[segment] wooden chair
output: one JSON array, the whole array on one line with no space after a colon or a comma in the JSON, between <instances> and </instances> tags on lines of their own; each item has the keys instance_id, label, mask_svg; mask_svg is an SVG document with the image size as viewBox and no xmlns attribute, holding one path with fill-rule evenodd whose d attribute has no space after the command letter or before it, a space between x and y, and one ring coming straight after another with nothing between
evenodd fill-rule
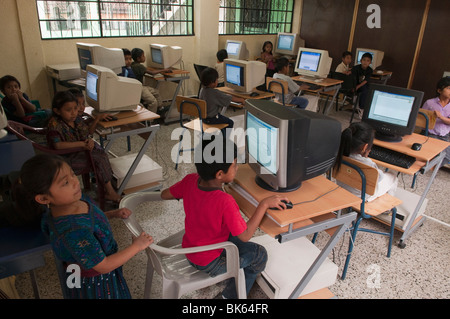
<instances>
[{"instance_id":1,"label":"wooden chair","mask_svg":"<svg viewBox=\"0 0 450 319\"><path fill-rule=\"evenodd\" d=\"M281 94L282 99L282 103L280 103L284 106L296 107L295 105L291 104L286 104L285 101L285 96L288 92L288 82L280 79L275 79L271 77L266 77L266 87L268 92L274 93ZM273 101L275 101L279 103L278 99Z\"/></svg>"},{"instance_id":2,"label":"wooden chair","mask_svg":"<svg viewBox=\"0 0 450 319\"><path fill-rule=\"evenodd\" d=\"M365 201L366 194L373 195L375 191L378 180L378 171L374 168L361 163L348 157L344 157L339 173L333 170L333 176L336 180L361 191L361 197L362 201L360 207L352 207L353 210L359 213L357 220L353 222L353 227L350 238L348 253L341 278L345 279L352 252L358 230L390 237L388 246L387 257L390 257L394 233L396 213L396 207L402 203L401 200L387 193L370 202ZM363 219L369 219L388 211L392 211L392 218L389 232L381 232L371 229L358 227Z\"/></svg>"},{"instance_id":3,"label":"wooden chair","mask_svg":"<svg viewBox=\"0 0 450 319\"><path fill-rule=\"evenodd\" d=\"M183 149L182 144L183 136L186 129L189 129L200 134L201 138L205 133L214 133L223 129L229 125L227 124L209 124L203 123L203 119L205 119L207 115L207 106L206 101L197 98L193 98L181 96L177 96L176 101L177 109L180 114L180 124L183 129L179 139L179 144L175 168L176 170L178 166L179 156L183 151L192 151L194 148L188 149ZM194 118L194 119L184 124L183 118L183 114L187 115Z\"/></svg>"},{"instance_id":4,"label":"wooden chair","mask_svg":"<svg viewBox=\"0 0 450 319\"><path fill-rule=\"evenodd\" d=\"M97 186L97 195L100 208L103 210L105 206L105 193L104 184L100 175L96 171L95 166L90 151L83 148L73 148L61 150L56 150L51 148L46 145L37 142L31 139L26 133L27 132L42 135L46 135L47 131L45 128L36 128L10 120L6 129L10 132L14 134L20 139L30 141L37 152L41 152L59 155L66 155L79 152L85 152L87 160L85 167L73 168L76 175L82 175L83 181L83 185L85 189L90 189L90 173L92 172L96 178Z\"/></svg>"}]
</instances>

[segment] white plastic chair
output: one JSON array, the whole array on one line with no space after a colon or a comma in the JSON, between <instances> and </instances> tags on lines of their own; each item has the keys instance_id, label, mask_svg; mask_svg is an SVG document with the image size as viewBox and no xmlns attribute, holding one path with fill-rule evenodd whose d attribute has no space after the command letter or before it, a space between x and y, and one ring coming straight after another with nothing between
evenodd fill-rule
<instances>
[{"instance_id":1,"label":"white plastic chair","mask_svg":"<svg viewBox=\"0 0 450 319\"><path fill-rule=\"evenodd\" d=\"M146 250L148 258L146 280L144 298L149 299L150 295L154 270L162 277L163 289L162 287L162 299L179 298L186 293L210 286L227 279L235 278L238 299L246 299L245 276L243 270L239 266L239 252L236 246L232 243L228 241L210 245L188 248L181 248L181 244L184 231L183 230L157 243L151 244ZM186 258L185 254L218 249L226 249L227 259L227 272L212 278L208 274L198 270L191 265ZM149 201L156 201L161 200L160 192L140 192L125 196L121 201L119 206L129 208L133 213L136 207L141 203ZM143 230L136 219L134 213L128 218L123 220L127 227L134 236L141 234Z\"/></svg>"}]
</instances>

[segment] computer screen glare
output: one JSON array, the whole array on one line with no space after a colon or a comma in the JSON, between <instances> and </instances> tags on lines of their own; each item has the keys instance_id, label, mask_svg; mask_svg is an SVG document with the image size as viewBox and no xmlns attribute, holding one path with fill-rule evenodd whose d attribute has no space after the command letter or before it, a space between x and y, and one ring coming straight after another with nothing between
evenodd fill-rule
<instances>
[{"instance_id":1,"label":"computer screen glare","mask_svg":"<svg viewBox=\"0 0 450 319\"><path fill-rule=\"evenodd\" d=\"M229 82L236 85L242 86L241 79L242 67L227 64L226 67L226 76L227 82Z\"/></svg>"},{"instance_id":2,"label":"computer screen glare","mask_svg":"<svg viewBox=\"0 0 450 319\"><path fill-rule=\"evenodd\" d=\"M95 101L98 101L97 89L97 85L98 77L97 75L93 73L88 71L86 77L86 92L87 96Z\"/></svg>"},{"instance_id":3,"label":"computer screen glare","mask_svg":"<svg viewBox=\"0 0 450 319\"><path fill-rule=\"evenodd\" d=\"M278 128L272 126L257 118L247 111L247 131L246 129L248 148L248 154L252 157L272 174L276 175L277 171L277 158Z\"/></svg>"},{"instance_id":4,"label":"computer screen glare","mask_svg":"<svg viewBox=\"0 0 450 319\"><path fill-rule=\"evenodd\" d=\"M228 54L233 55L237 55L239 51L240 45L240 43L232 42L228 42L227 48L226 49L228 53Z\"/></svg>"},{"instance_id":5,"label":"computer screen glare","mask_svg":"<svg viewBox=\"0 0 450 319\"><path fill-rule=\"evenodd\" d=\"M289 35L279 35L278 44L278 49L285 50L292 50L293 48L293 47L295 36Z\"/></svg>"},{"instance_id":6,"label":"computer screen glare","mask_svg":"<svg viewBox=\"0 0 450 319\"><path fill-rule=\"evenodd\" d=\"M298 66L299 69L313 71L313 72L317 72L319 65L321 57L321 53L314 52L302 51Z\"/></svg>"},{"instance_id":7,"label":"computer screen glare","mask_svg":"<svg viewBox=\"0 0 450 319\"><path fill-rule=\"evenodd\" d=\"M407 127L411 111L412 110L415 98L412 96L401 95L379 91L375 90L373 96L369 114L367 118L401 126Z\"/></svg>"}]
</instances>

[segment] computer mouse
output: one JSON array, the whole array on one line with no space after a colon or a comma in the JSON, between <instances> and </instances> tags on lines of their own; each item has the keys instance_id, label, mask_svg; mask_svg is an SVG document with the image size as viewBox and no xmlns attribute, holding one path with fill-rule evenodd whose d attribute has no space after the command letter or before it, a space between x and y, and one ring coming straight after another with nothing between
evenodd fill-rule
<instances>
[{"instance_id":1,"label":"computer mouse","mask_svg":"<svg viewBox=\"0 0 450 319\"><path fill-rule=\"evenodd\" d=\"M119 119L115 116L107 116L109 117L102 120L103 121L107 122L111 121L115 121Z\"/></svg>"},{"instance_id":2,"label":"computer mouse","mask_svg":"<svg viewBox=\"0 0 450 319\"><path fill-rule=\"evenodd\" d=\"M292 202L283 200L280 201L282 202L286 205L286 209L292 209L293 207L293 206ZM269 209L276 210L281 210L280 208L276 207L272 207Z\"/></svg>"},{"instance_id":3,"label":"computer mouse","mask_svg":"<svg viewBox=\"0 0 450 319\"><path fill-rule=\"evenodd\" d=\"M418 143L414 143L411 148L413 150L418 151L422 148L422 144Z\"/></svg>"},{"instance_id":4,"label":"computer mouse","mask_svg":"<svg viewBox=\"0 0 450 319\"><path fill-rule=\"evenodd\" d=\"M259 96L259 93L255 92L253 92L249 95L252 97Z\"/></svg>"}]
</instances>

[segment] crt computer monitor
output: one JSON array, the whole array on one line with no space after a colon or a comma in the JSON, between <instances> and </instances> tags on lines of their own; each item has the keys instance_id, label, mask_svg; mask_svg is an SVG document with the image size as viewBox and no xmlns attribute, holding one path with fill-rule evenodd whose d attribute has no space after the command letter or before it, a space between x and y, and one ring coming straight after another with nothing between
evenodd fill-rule
<instances>
[{"instance_id":1,"label":"crt computer monitor","mask_svg":"<svg viewBox=\"0 0 450 319\"><path fill-rule=\"evenodd\" d=\"M330 71L332 60L329 56L328 51L324 50L305 48L299 48L295 68L295 70L299 75L314 78L326 78Z\"/></svg>"},{"instance_id":2,"label":"crt computer monitor","mask_svg":"<svg viewBox=\"0 0 450 319\"><path fill-rule=\"evenodd\" d=\"M114 48L106 48L97 44L83 43L76 43L80 67L82 75L85 76L86 72L86 67L90 64L102 66L110 69L117 74L120 74L125 63L124 57L122 49Z\"/></svg>"},{"instance_id":3,"label":"crt computer monitor","mask_svg":"<svg viewBox=\"0 0 450 319\"><path fill-rule=\"evenodd\" d=\"M381 66L383 61L384 56L384 52L379 50L361 48L357 48L356 50L355 59L355 65L361 64L361 59L363 54L368 53L372 54L372 63L370 64L370 68L375 69Z\"/></svg>"},{"instance_id":4,"label":"crt computer monitor","mask_svg":"<svg viewBox=\"0 0 450 319\"><path fill-rule=\"evenodd\" d=\"M299 188L304 181L327 172L334 164L339 149L341 130L341 124L336 120L322 114L283 106L273 101L251 99L246 101L245 125L246 135L246 154L250 167L256 172L256 183L261 187L272 191L283 192L291 191Z\"/></svg>"},{"instance_id":5,"label":"crt computer monitor","mask_svg":"<svg viewBox=\"0 0 450 319\"><path fill-rule=\"evenodd\" d=\"M112 70L101 66L93 65L88 65L86 69L86 103L91 106L98 112L122 111L131 110L135 110L140 102L142 87L142 83L135 79L119 76L115 74Z\"/></svg>"},{"instance_id":6,"label":"crt computer monitor","mask_svg":"<svg viewBox=\"0 0 450 319\"><path fill-rule=\"evenodd\" d=\"M306 42L297 35L299 34L293 33L286 33L282 32L284 33L278 33L274 52L282 55L295 56L298 52L299 47L304 47L305 43Z\"/></svg>"},{"instance_id":7,"label":"crt computer monitor","mask_svg":"<svg viewBox=\"0 0 450 319\"><path fill-rule=\"evenodd\" d=\"M178 46L172 46L160 44L150 44L150 58L148 64L150 67L161 68L169 68L180 62L182 58L182 48Z\"/></svg>"},{"instance_id":8,"label":"crt computer monitor","mask_svg":"<svg viewBox=\"0 0 450 319\"><path fill-rule=\"evenodd\" d=\"M225 68L224 77L225 86L234 90L238 92L244 93L249 93L255 88L265 82L266 64L262 62L258 61L249 61L230 59L224 59Z\"/></svg>"},{"instance_id":9,"label":"crt computer monitor","mask_svg":"<svg viewBox=\"0 0 450 319\"><path fill-rule=\"evenodd\" d=\"M226 50L229 58L231 59L246 60L249 58L249 52L244 41L232 40L227 40L226 43Z\"/></svg>"},{"instance_id":10,"label":"crt computer monitor","mask_svg":"<svg viewBox=\"0 0 450 319\"><path fill-rule=\"evenodd\" d=\"M371 84L364 108L364 112L362 121L366 122L372 126L376 132L376 138L384 141L397 142L402 140L402 136L412 134L414 130L418 112L420 108L424 94L423 92L404 88L379 84Z\"/></svg>"}]
</instances>

